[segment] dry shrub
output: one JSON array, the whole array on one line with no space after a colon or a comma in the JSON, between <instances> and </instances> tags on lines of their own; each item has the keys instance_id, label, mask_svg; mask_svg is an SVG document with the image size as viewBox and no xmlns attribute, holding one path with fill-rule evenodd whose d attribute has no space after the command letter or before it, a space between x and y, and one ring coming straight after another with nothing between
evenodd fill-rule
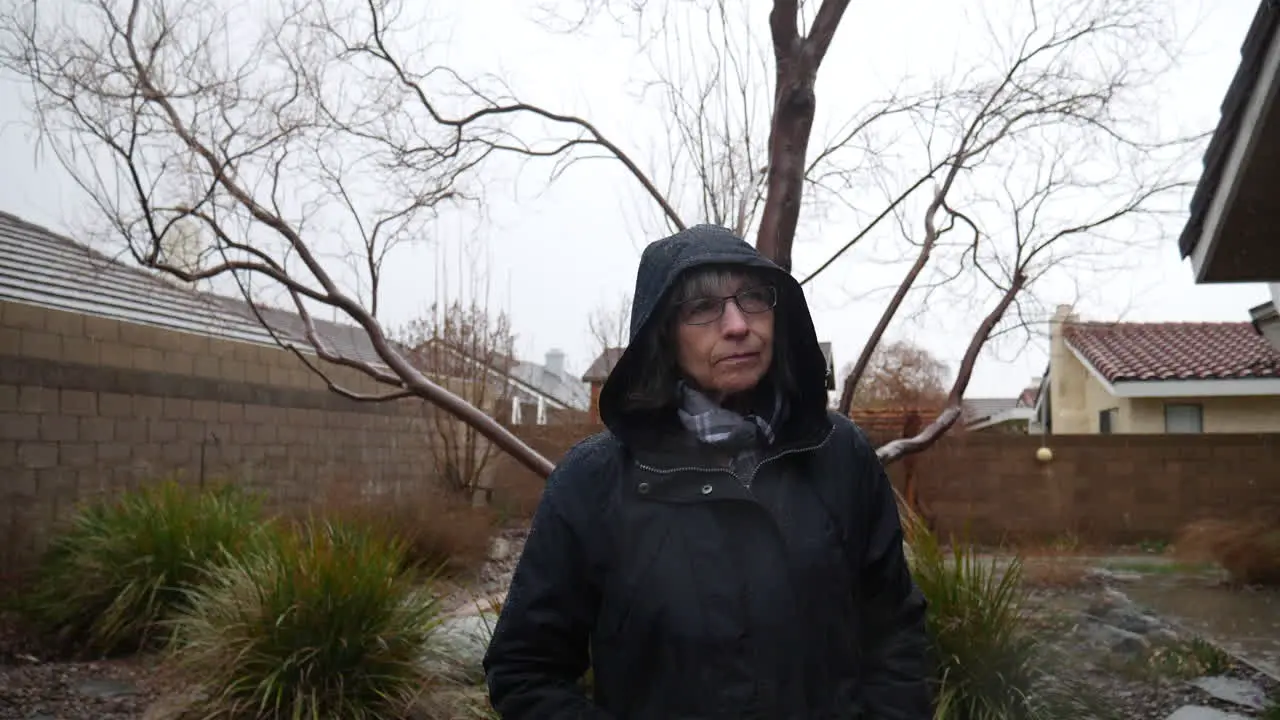
<instances>
[{"instance_id":1,"label":"dry shrub","mask_svg":"<svg viewBox=\"0 0 1280 720\"><path fill-rule=\"evenodd\" d=\"M1176 554L1179 559L1191 562L1215 561L1225 569L1233 582L1243 584L1280 585L1280 527L1273 522L1210 519L1191 523L1182 530L1176 542Z\"/></svg>"},{"instance_id":2,"label":"dry shrub","mask_svg":"<svg viewBox=\"0 0 1280 720\"><path fill-rule=\"evenodd\" d=\"M488 508L475 508L461 498L438 487L426 486L408 493L390 494L364 498L342 491L332 492L324 499L321 514L328 517L361 524L392 536L404 547L406 563L412 568L432 574L441 579L456 579L469 577L477 573L486 561L493 532L497 524L496 512Z\"/></svg>"},{"instance_id":3,"label":"dry shrub","mask_svg":"<svg viewBox=\"0 0 1280 720\"><path fill-rule=\"evenodd\" d=\"M263 541L238 556L229 554L206 573L204 581L188 591L188 601L174 623L178 667L202 690L191 710L206 718L343 718L349 720L380 720L405 717L404 711L434 678L422 659L439 648L434 632L439 623L439 605L429 586L423 587L407 569L400 540L361 527L323 520L308 520L293 524L281 523L261 535Z\"/></svg>"}]
</instances>

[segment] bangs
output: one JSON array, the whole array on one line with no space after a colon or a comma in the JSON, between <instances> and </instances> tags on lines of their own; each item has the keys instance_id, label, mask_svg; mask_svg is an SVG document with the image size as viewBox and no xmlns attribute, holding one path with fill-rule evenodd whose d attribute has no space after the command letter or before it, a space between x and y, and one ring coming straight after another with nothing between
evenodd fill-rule
<instances>
[{"instance_id":1,"label":"bangs","mask_svg":"<svg viewBox=\"0 0 1280 720\"><path fill-rule=\"evenodd\" d=\"M692 270L682 276L672 296L673 303L678 303L699 297L722 296L729 294L728 288L738 284L742 285L761 284L766 282L766 276L764 272L742 267L706 267Z\"/></svg>"}]
</instances>

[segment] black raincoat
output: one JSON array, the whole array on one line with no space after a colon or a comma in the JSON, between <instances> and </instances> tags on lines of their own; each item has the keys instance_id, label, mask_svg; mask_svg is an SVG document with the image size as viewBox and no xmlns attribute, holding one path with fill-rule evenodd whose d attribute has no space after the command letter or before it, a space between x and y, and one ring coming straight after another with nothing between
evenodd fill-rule
<instances>
[{"instance_id":1,"label":"black raincoat","mask_svg":"<svg viewBox=\"0 0 1280 720\"><path fill-rule=\"evenodd\" d=\"M642 256L634 295L630 347L635 348L680 272L705 264L739 264L777 274L779 333L800 390L749 485L733 475L723 460L693 440L674 418L627 415L620 400L640 366L635 352L624 353L601 391L600 410L607 429L570 449L548 481L484 662L492 704L506 720L574 718L815 720L821 718L928 720L932 716L926 657L925 602L912 581L903 553L901 528L892 490L868 440L848 419L827 411L826 364L799 284L723 227L697 226L648 246ZM584 694L579 679L593 667L594 692Z\"/></svg>"}]
</instances>

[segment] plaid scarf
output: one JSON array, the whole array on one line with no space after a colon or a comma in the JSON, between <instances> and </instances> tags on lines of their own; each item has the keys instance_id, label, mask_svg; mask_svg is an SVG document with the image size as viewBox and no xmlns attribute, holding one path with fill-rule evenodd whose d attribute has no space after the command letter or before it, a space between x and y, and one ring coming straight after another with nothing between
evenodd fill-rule
<instances>
[{"instance_id":1,"label":"plaid scarf","mask_svg":"<svg viewBox=\"0 0 1280 720\"><path fill-rule=\"evenodd\" d=\"M681 382L678 388L681 403L678 412L682 424L701 442L733 452L732 470L747 486L761 458L763 449L772 444L775 438L775 428L783 417L785 404L780 394L775 394L771 416L768 420L756 414L744 416L717 404L704 394Z\"/></svg>"}]
</instances>

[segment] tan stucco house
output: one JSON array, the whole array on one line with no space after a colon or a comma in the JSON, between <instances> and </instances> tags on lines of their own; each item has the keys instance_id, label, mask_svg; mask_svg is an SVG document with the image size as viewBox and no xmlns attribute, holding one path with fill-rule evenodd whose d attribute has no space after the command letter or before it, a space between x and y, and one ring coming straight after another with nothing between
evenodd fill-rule
<instances>
[{"instance_id":1,"label":"tan stucco house","mask_svg":"<svg viewBox=\"0 0 1280 720\"><path fill-rule=\"evenodd\" d=\"M1235 433L1280 432L1280 353L1249 323L1117 323L1081 322L1068 306L1059 306L1050 324L1051 350L1049 369L1036 406L1038 419L1052 434L1191 433Z\"/></svg>"}]
</instances>

